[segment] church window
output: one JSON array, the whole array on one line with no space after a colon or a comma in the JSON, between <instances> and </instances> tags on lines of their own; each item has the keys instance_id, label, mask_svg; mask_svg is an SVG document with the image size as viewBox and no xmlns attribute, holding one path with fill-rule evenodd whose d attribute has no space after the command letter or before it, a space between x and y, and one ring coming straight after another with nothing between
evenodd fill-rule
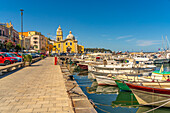
<instances>
[{"instance_id":1,"label":"church window","mask_svg":"<svg viewBox=\"0 0 170 113\"><path fill-rule=\"evenodd\" d=\"M58 40L59 42L59 37Z\"/></svg>"},{"instance_id":2,"label":"church window","mask_svg":"<svg viewBox=\"0 0 170 113\"><path fill-rule=\"evenodd\" d=\"M58 44L58 48L60 48L60 44Z\"/></svg>"},{"instance_id":3,"label":"church window","mask_svg":"<svg viewBox=\"0 0 170 113\"><path fill-rule=\"evenodd\" d=\"M72 42L70 42L70 45L72 45Z\"/></svg>"},{"instance_id":4,"label":"church window","mask_svg":"<svg viewBox=\"0 0 170 113\"><path fill-rule=\"evenodd\" d=\"M67 46L67 41L66 44Z\"/></svg>"}]
</instances>

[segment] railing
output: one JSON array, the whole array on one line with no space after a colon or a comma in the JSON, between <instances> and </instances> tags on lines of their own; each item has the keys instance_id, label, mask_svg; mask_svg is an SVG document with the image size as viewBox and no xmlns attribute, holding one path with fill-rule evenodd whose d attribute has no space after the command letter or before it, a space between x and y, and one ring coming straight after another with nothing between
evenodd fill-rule
<instances>
[{"instance_id":1,"label":"railing","mask_svg":"<svg viewBox=\"0 0 170 113\"><path fill-rule=\"evenodd\" d=\"M13 70L11 69L15 67L15 69L19 69L17 68L25 66L24 62L17 62L19 63L9 64L11 65L1 66L0 69L0 75L4 74L3 73L2 74L3 70L7 70L7 72L9 72ZM37 57L37 58L32 59L32 63L33 63L41 59L41 57Z\"/></svg>"},{"instance_id":2,"label":"railing","mask_svg":"<svg viewBox=\"0 0 170 113\"><path fill-rule=\"evenodd\" d=\"M20 62L16 63L4 66L0 67L0 75L2 75L2 71L5 70L9 71L7 72L12 71L12 68L15 67L15 69L19 68L19 65L21 68L24 64L24 62Z\"/></svg>"}]
</instances>

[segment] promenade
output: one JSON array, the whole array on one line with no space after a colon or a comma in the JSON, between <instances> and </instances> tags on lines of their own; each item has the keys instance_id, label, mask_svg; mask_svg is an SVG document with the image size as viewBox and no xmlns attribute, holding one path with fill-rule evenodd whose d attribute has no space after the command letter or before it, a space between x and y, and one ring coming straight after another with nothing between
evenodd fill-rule
<instances>
[{"instance_id":1,"label":"promenade","mask_svg":"<svg viewBox=\"0 0 170 113\"><path fill-rule=\"evenodd\" d=\"M0 79L0 113L47 113L45 112L54 113L73 113L72 107L71 105L71 101L68 96L65 85L62 73L61 74L60 66L55 66L53 62L53 57L49 57L45 59L40 61L33 64L29 67L26 67L9 75L5 77Z\"/></svg>"}]
</instances>

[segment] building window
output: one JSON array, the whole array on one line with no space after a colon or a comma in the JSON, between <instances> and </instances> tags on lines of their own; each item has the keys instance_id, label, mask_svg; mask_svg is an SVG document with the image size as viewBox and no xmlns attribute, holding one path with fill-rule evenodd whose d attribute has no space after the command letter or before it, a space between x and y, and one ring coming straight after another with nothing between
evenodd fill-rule
<instances>
[{"instance_id":1,"label":"building window","mask_svg":"<svg viewBox=\"0 0 170 113\"><path fill-rule=\"evenodd\" d=\"M66 44L67 46L67 41Z\"/></svg>"},{"instance_id":2,"label":"building window","mask_svg":"<svg viewBox=\"0 0 170 113\"><path fill-rule=\"evenodd\" d=\"M58 44L58 48L60 48L60 44Z\"/></svg>"},{"instance_id":3,"label":"building window","mask_svg":"<svg viewBox=\"0 0 170 113\"><path fill-rule=\"evenodd\" d=\"M34 37L34 40L37 40L37 37Z\"/></svg>"},{"instance_id":4,"label":"building window","mask_svg":"<svg viewBox=\"0 0 170 113\"><path fill-rule=\"evenodd\" d=\"M36 44L39 42L35 41L33 42Z\"/></svg>"},{"instance_id":5,"label":"building window","mask_svg":"<svg viewBox=\"0 0 170 113\"><path fill-rule=\"evenodd\" d=\"M70 42L70 45L72 45L72 42Z\"/></svg>"},{"instance_id":6,"label":"building window","mask_svg":"<svg viewBox=\"0 0 170 113\"><path fill-rule=\"evenodd\" d=\"M0 31L0 37L1 35L1 29Z\"/></svg>"},{"instance_id":7,"label":"building window","mask_svg":"<svg viewBox=\"0 0 170 113\"><path fill-rule=\"evenodd\" d=\"M5 36L4 30L3 32L3 36Z\"/></svg>"},{"instance_id":8,"label":"building window","mask_svg":"<svg viewBox=\"0 0 170 113\"><path fill-rule=\"evenodd\" d=\"M57 40L59 41L59 37Z\"/></svg>"}]
</instances>

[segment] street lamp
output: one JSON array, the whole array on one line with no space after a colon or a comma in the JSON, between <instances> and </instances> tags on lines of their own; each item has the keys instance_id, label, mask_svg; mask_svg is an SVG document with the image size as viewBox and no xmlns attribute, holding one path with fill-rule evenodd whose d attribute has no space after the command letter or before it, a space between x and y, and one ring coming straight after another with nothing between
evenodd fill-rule
<instances>
[{"instance_id":1,"label":"street lamp","mask_svg":"<svg viewBox=\"0 0 170 113\"><path fill-rule=\"evenodd\" d=\"M21 14L21 52L23 52L23 11L25 10L21 9L20 8Z\"/></svg>"}]
</instances>

